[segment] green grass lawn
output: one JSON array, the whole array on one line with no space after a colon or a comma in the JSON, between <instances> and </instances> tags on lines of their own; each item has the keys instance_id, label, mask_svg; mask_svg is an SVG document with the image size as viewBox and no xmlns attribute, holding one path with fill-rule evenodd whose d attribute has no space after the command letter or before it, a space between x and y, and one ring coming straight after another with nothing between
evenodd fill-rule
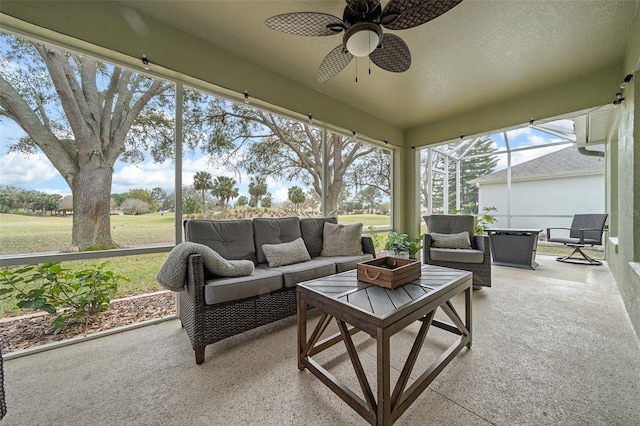
<instances>
[{"instance_id":1,"label":"green grass lawn","mask_svg":"<svg viewBox=\"0 0 640 426\"><path fill-rule=\"evenodd\" d=\"M10 214L0 214L0 255L13 254L58 252L69 249L71 240L72 216L30 216ZM174 240L174 214L151 213L146 215L132 216L125 216L115 215L111 216L112 239L122 247L132 247L155 244L172 244Z\"/></svg>"},{"instance_id":2,"label":"green grass lawn","mask_svg":"<svg viewBox=\"0 0 640 426\"><path fill-rule=\"evenodd\" d=\"M391 226L390 220L391 220L390 216L379 215L375 214L357 214L355 215L342 215L338 217L338 223L347 225L357 223L363 223L363 229L366 230L370 227L382 228Z\"/></svg>"}]
</instances>

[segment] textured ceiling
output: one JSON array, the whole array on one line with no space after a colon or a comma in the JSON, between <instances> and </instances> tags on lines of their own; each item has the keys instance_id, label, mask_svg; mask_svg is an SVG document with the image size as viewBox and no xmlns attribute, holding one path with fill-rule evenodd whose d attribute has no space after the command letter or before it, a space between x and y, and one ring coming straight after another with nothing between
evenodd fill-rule
<instances>
[{"instance_id":1,"label":"textured ceiling","mask_svg":"<svg viewBox=\"0 0 640 426\"><path fill-rule=\"evenodd\" d=\"M549 86L621 63L637 5L637 1L619 0L562 1L554 0L467 0L435 20L411 29L389 32L400 36L408 45L412 54L412 65L407 72L395 74L381 70L364 58L355 60L333 79L323 83L316 81L317 70L324 57L342 42L342 34L324 37L302 37L274 31L264 24L265 19L273 15L298 11L313 11L342 16L344 1L217 1L127 1L122 2L138 10L237 54L313 89L352 105L401 128L410 128Z\"/></svg>"}]
</instances>

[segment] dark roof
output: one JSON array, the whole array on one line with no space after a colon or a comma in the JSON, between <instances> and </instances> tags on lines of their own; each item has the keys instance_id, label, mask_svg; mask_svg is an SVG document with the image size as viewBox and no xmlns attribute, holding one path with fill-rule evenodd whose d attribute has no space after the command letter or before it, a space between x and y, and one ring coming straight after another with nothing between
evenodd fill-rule
<instances>
[{"instance_id":1,"label":"dark roof","mask_svg":"<svg viewBox=\"0 0 640 426\"><path fill-rule=\"evenodd\" d=\"M511 176L512 180L519 180L538 179L562 176L576 176L603 173L605 165L604 158L581 154L576 146L571 146L516 165L511 167ZM470 183L484 183L506 181L507 177L507 170L504 169L476 179Z\"/></svg>"}]
</instances>

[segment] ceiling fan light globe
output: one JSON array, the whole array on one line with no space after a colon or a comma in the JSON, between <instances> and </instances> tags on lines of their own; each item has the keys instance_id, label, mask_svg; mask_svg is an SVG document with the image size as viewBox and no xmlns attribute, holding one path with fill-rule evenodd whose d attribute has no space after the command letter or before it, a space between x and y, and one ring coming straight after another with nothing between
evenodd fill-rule
<instances>
[{"instance_id":1,"label":"ceiling fan light globe","mask_svg":"<svg viewBox=\"0 0 640 426\"><path fill-rule=\"evenodd\" d=\"M362 57L367 56L376 49L380 42L380 38L376 32L371 30L363 30L354 33L346 40L346 48L351 54L357 57Z\"/></svg>"}]
</instances>

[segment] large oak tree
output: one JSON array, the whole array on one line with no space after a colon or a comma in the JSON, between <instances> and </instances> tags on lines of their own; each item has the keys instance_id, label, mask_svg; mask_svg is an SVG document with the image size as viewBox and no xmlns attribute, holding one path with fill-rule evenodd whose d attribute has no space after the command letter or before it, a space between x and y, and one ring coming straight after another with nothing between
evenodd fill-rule
<instances>
[{"instance_id":1,"label":"large oak tree","mask_svg":"<svg viewBox=\"0 0 640 426\"><path fill-rule=\"evenodd\" d=\"M0 115L15 121L27 135L10 148L24 153L34 153L39 149L45 154L69 185L73 198L73 222L71 247L81 250L114 248L118 245L111 239L109 209L114 165L117 159L140 160L143 151L160 139L173 139L172 127L160 110L171 99L160 96L172 88L171 84L125 69L104 64L83 55L69 53L37 42L29 42L11 35L2 35L2 41L7 47L0 73Z\"/></svg>"},{"instance_id":2,"label":"large oak tree","mask_svg":"<svg viewBox=\"0 0 640 426\"><path fill-rule=\"evenodd\" d=\"M380 185L386 194L390 192L390 156L388 152L360 140L356 137L329 132L326 154L326 176L321 129L311 124L282 117L276 114L243 104L237 104L209 96L204 114L198 121L194 118L185 120L192 125L197 122L204 127L197 131L192 131L187 137L187 145L193 147L202 142L203 135L207 135L203 145L210 156L219 159L226 164L234 164L238 170L261 176L269 176L287 181L300 181L309 185L320 195L326 179L325 210L329 212L337 210L341 192L347 186L364 185L365 176L364 170L369 169L370 184ZM386 178L380 178L379 171L386 174ZM192 93L189 99L197 98Z\"/></svg>"}]
</instances>

